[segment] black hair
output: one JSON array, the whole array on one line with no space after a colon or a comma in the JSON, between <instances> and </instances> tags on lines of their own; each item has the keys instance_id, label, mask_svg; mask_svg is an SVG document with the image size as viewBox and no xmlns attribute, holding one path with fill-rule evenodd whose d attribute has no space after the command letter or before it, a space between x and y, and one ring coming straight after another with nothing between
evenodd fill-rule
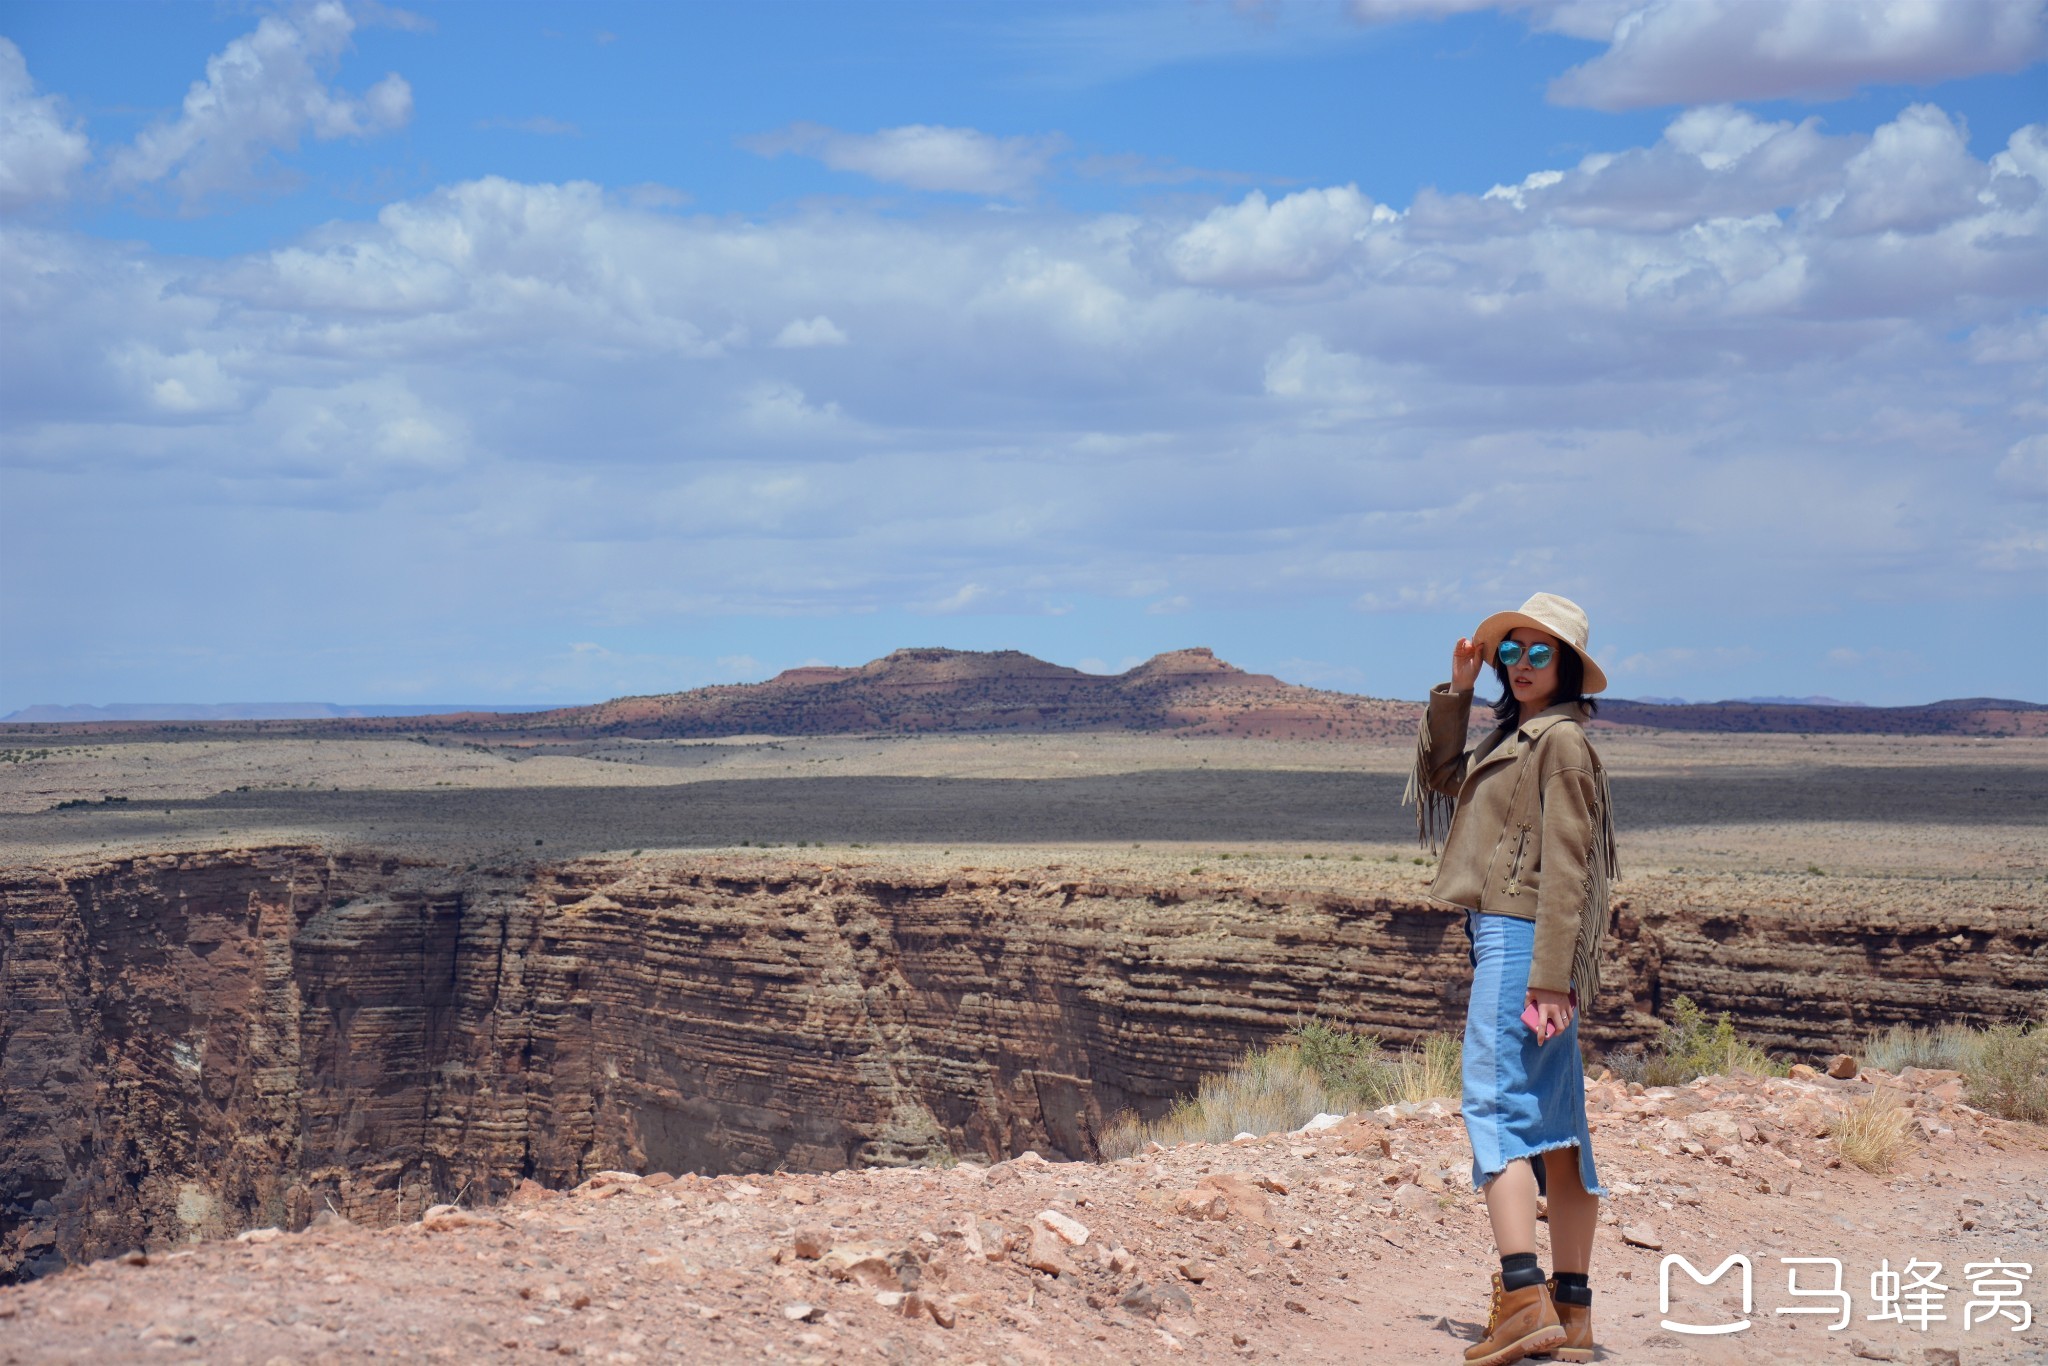
<instances>
[{"instance_id":1,"label":"black hair","mask_svg":"<svg viewBox=\"0 0 2048 1366\"><path fill-rule=\"evenodd\" d=\"M1558 671L1558 685L1549 705L1576 702L1582 706L1589 718L1597 712L1598 701L1584 694L1584 663L1577 651L1569 645L1561 645L1555 665ZM1495 657L1492 666L1502 694L1492 707L1498 725L1519 725L1519 704L1513 694L1507 669Z\"/></svg>"}]
</instances>

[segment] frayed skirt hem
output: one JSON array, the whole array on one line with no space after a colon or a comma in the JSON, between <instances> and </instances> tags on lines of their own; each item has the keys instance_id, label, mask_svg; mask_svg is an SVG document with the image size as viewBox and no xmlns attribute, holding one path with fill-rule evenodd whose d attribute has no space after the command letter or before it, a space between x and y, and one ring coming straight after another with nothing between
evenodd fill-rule
<instances>
[{"instance_id":1,"label":"frayed skirt hem","mask_svg":"<svg viewBox=\"0 0 2048 1366\"><path fill-rule=\"evenodd\" d=\"M1473 1182L1474 1192L1481 1192L1512 1162L1570 1148L1581 1147L1580 1139L1574 1138L1544 1145L1507 1157L1501 1167L1482 1174L1478 1172L1476 1161ZM1611 1193L1603 1186L1596 1184L1588 1184L1583 1181L1584 1169L1583 1163L1581 1169L1582 1185L1586 1185L1588 1193L1602 1199L1609 1198Z\"/></svg>"}]
</instances>

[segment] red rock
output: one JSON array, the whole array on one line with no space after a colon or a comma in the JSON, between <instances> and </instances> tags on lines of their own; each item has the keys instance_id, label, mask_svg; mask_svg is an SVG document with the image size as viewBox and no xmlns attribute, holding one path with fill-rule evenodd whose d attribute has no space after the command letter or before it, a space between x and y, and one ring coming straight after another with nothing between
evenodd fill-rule
<instances>
[{"instance_id":1,"label":"red rock","mask_svg":"<svg viewBox=\"0 0 2048 1366\"><path fill-rule=\"evenodd\" d=\"M826 1252L821 1261L824 1270L836 1280L848 1281L869 1289L892 1290L900 1288L899 1277L886 1249L866 1246L838 1246Z\"/></svg>"},{"instance_id":2,"label":"red rock","mask_svg":"<svg viewBox=\"0 0 2048 1366\"><path fill-rule=\"evenodd\" d=\"M1089 1229L1078 1221L1058 1211L1048 1209L1036 1215L1036 1222L1053 1233L1066 1245L1076 1247L1085 1245L1090 1235Z\"/></svg>"},{"instance_id":3,"label":"red rock","mask_svg":"<svg viewBox=\"0 0 2048 1366\"><path fill-rule=\"evenodd\" d=\"M1032 1269L1052 1276L1071 1276L1077 1273L1065 1254L1066 1244L1055 1234L1041 1225L1033 1225L1024 1259L1025 1264Z\"/></svg>"}]
</instances>

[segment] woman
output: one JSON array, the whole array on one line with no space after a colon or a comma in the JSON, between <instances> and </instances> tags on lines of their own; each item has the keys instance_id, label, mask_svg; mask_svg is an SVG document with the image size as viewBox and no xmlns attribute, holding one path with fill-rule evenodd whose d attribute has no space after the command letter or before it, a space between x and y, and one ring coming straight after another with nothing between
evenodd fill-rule
<instances>
[{"instance_id":1,"label":"woman","mask_svg":"<svg viewBox=\"0 0 2048 1366\"><path fill-rule=\"evenodd\" d=\"M1432 690L1408 797L1418 803L1418 833L1432 846L1449 817L1431 899L1464 911L1474 970L1464 1045L1462 1110L1473 1149L1473 1187L1483 1190L1501 1263L1485 1335L1464 1354L1468 1366L1498 1366L1546 1351L1568 1361L1591 1361L1593 1351L1588 1273L1600 1195L1585 1113L1576 1008L1594 1001L1614 858L1612 815L1605 775L1583 729L1607 680L1587 651L1588 618L1568 599L1539 592L1515 612L1495 613L1453 648L1451 682ZM1492 731L1469 752L1465 745L1473 689L1483 663L1491 662L1502 688ZM1547 1282L1535 1256L1536 1197L1546 1195L1556 1278Z\"/></svg>"}]
</instances>

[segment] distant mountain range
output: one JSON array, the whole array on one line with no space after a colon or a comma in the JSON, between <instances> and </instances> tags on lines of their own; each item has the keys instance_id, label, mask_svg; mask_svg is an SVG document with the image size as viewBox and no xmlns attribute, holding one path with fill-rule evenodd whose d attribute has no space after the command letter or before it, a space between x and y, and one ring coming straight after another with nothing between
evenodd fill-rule
<instances>
[{"instance_id":1,"label":"distant mountain range","mask_svg":"<svg viewBox=\"0 0 2048 1366\"><path fill-rule=\"evenodd\" d=\"M1730 699L1722 699L1722 703L1742 703L1784 705L1836 706L1864 706L1869 704L1855 701L1846 701L1822 695L1812 695L1804 697L1778 696L1758 696ZM1631 700L1650 704L1671 706L1708 705L1714 704L1696 704L1688 698L1645 696Z\"/></svg>"},{"instance_id":2,"label":"distant mountain range","mask_svg":"<svg viewBox=\"0 0 2048 1366\"><path fill-rule=\"evenodd\" d=\"M981 652L923 648L899 650L860 667L797 667L761 683L713 686L677 693L619 698L594 705L513 713L159 722L244 733L360 734L449 732L562 739L718 737L751 734L935 733L1145 731L1284 739L1358 739L1412 734L1417 705L1302 687L1235 668L1204 648L1167 652L1117 676L1089 674L1014 651ZM92 726L132 730L151 722L107 719Z\"/></svg>"},{"instance_id":3,"label":"distant mountain range","mask_svg":"<svg viewBox=\"0 0 2048 1366\"><path fill-rule=\"evenodd\" d=\"M34 705L0 717L0 722L59 723L134 721L301 720L310 719L415 716L486 712L497 713L545 711L550 704L380 704L342 705L314 702L208 704L140 703L93 705Z\"/></svg>"},{"instance_id":4,"label":"distant mountain range","mask_svg":"<svg viewBox=\"0 0 2048 1366\"><path fill-rule=\"evenodd\" d=\"M2048 736L2048 705L2009 699L1973 698L1945 700L1917 706L1879 707L1860 703L1743 701L1669 704L1644 700L1602 699L1596 724L1673 730L1749 733Z\"/></svg>"},{"instance_id":5,"label":"distant mountain range","mask_svg":"<svg viewBox=\"0 0 2048 1366\"><path fill-rule=\"evenodd\" d=\"M1116 676L1089 674L1014 651L978 652L922 647L900 650L860 667L808 667L788 670L765 682L615 699L590 706L469 708L339 707L303 703L295 716L257 706L238 708L31 708L5 719L7 739L42 732L204 730L229 734L462 734L519 739L667 738L839 734L1151 732L1260 738L1352 740L1411 736L1422 704L1306 688L1238 669L1203 648L1170 651ZM1911 707L1882 707L1810 697L1693 703L1603 698L1595 725L1694 731L1837 734L2048 735L2048 705L2002 699L1958 699Z\"/></svg>"}]
</instances>

